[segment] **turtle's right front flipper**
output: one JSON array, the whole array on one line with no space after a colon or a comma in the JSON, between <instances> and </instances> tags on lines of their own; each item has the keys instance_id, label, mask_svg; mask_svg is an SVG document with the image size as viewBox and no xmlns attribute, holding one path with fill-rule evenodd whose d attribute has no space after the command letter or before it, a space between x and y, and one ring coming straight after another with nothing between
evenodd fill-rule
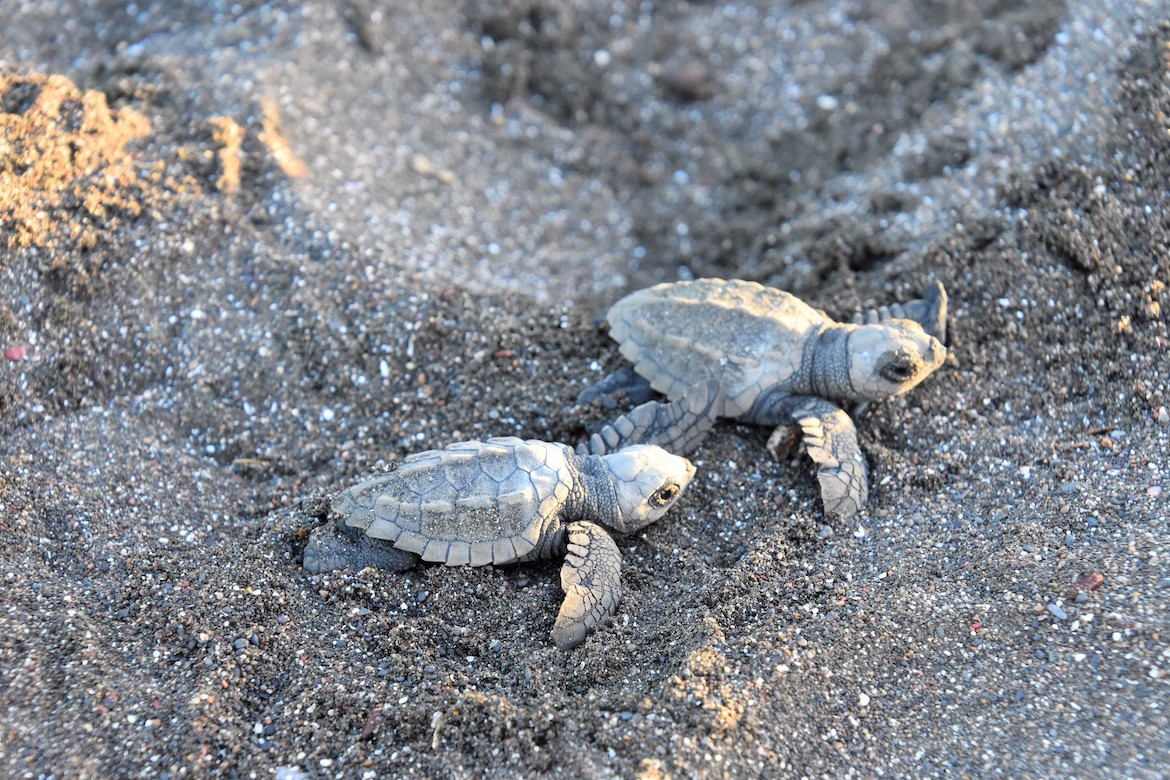
<instances>
[{"instance_id":1,"label":"turtle's right front flipper","mask_svg":"<svg viewBox=\"0 0 1170 780\"><path fill-rule=\"evenodd\" d=\"M939 281L932 281L925 286L921 298L868 310L855 314L850 321L855 324L872 324L893 319L908 319L918 322L926 332L945 344L946 340L946 321L948 301L945 289Z\"/></svg>"},{"instance_id":2,"label":"turtle's right front flipper","mask_svg":"<svg viewBox=\"0 0 1170 780\"><path fill-rule=\"evenodd\" d=\"M590 522L579 521L567 524L568 547L561 573L561 585L566 595L554 625L553 639L560 650L569 650L583 643L588 633L614 613L621 597L620 566L620 554L615 542L600 526Z\"/></svg>"},{"instance_id":3,"label":"turtle's right front flipper","mask_svg":"<svg viewBox=\"0 0 1170 780\"><path fill-rule=\"evenodd\" d=\"M868 497L868 465L858 443L856 429L851 419L845 411L822 399L812 398L793 410L793 416L800 429L807 453L818 466L817 473L826 515L843 519L852 518L866 505Z\"/></svg>"},{"instance_id":4,"label":"turtle's right front flipper","mask_svg":"<svg viewBox=\"0 0 1170 780\"><path fill-rule=\"evenodd\" d=\"M848 414L830 401L815 396L776 396L763 398L751 412L753 423L779 426L769 441L769 449L774 450L784 439L790 426L798 426L807 453L818 466L817 473L826 515L843 519L853 518L866 504L868 497L868 465L858 442L856 428Z\"/></svg>"},{"instance_id":5,"label":"turtle's right front flipper","mask_svg":"<svg viewBox=\"0 0 1170 780\"><path fill-rule=\"evenodd\" d=\"M687 455L699 446L716 420L722 406L722 390L718 380L708 380L694 385L681 397L671 402L648 401L610 423L606 423L578 449L578 454L603 455L634 444L653 444L677 455Z\"/></svg>"}]
</instances>

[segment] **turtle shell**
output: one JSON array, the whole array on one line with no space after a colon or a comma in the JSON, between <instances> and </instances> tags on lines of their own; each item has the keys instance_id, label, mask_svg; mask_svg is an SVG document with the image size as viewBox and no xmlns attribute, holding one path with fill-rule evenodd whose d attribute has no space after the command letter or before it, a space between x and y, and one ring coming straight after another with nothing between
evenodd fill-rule
<instances>
[{"instance_id":1,"label":"turtle shell","mask_svg":"<svg viewBox=\"0 0 1170 780\"><path fill-rule=\"evenodd\" d=\"M619 343L621 352L634 366L636 372L647 379L654 389L676 399L697 381L719 379L726 394L720 416L736 418L748 411L760 393L792 378L800 368L804 347L822 325L832 320L788 292L741 280L702 279L693 281L662 284L634 292L613 305L606 315L612 337Z\"/></svg>"},{"instance_id":2,"label":"turtle shell","mask_svg":"<svg viewBox=\"0 0 1170 780\"><path fill-rule=\"evenodd\" d=\"M568 465L573 451L566 445L508 437L457 443L440 450L432 450L408 456L397 469L362 482L340 494L331 505L341 522L374 538L389 541L396 548L421 555L424 560L455 566L511 563L536 548L549 519L560 511L573 486L573 473Z\"/></svg>"}]
</instances>

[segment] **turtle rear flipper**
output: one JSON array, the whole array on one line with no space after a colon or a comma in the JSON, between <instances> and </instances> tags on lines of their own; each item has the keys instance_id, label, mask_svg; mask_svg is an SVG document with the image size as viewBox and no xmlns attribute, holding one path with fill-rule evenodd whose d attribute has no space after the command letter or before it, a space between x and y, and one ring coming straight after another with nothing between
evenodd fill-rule
<instances>
[{"instance_id":1,"label":"turtle rear flipper","mask_svg":"<svg viewBox=\"0 0 1170 780\"><path fill-rule=\"evenodd\" d=\"M921 298L892 304L856 313L849 321L854 324L872 324L887 321L891 319L908 319L919 323L927 333L938 339L940 343L946 344L946 321L948 302L946 291L941 282L933 281L925 286Z\"/></svg>"},{"instance_id":2,"label":"turtle rear flipper","mask_svg":"<svg viewBox=\"0 0 1170 780\"><path fill-rule=\"evenodd\" d=\"M588 633L614 613L621 597L620 556L616 543L600 526L590 522L574 522L567 525L568 549L561 572L561 583L566 595L554 625L553 639L560 650L569 650L583 643Z\"/></svg>"},{"instance_id":3,"label":"turtle rear flipper","mask_svg":"<svg viewBox=\"0 0 1170 780\"><path fill-rule=\"evenodd\" d=\"M397 549L385 543L367 536L363 533L350 533L340 530L336 522L328 522L313 530L304 552L303 567L313 574L342 569L360 571L365 568L379 568L394 571L403 571L411 568L420 560L418 555Z\"/></svg>"},{"instance_id":4,"label":"turtle rear flipper","mask_svg":"<svg viewBox=\"0 0 1170 780\"><path fill-rule=\"evenodd\" d=\"M645 403L655 398L656 394L648 380L636 373L633 366L627 365L622 368L606 376L581 392L576 400L578 404L585 405L597 399L613 399L624 395L627 402L635 404ZM615 403L615 400L608 400L607 403Z\"/></svg>"},{"instance_id":5,"label":"turtle rear flipper","mask_svg":"<svg viewBox=\"0 0 1170 780\"><path fill-rule=\"evenodd\" d=\"M611 422L604 423L597 432L592 434L587 442L578 448L578 454L604 455L630 445L651 443L677 455L687 455L699 446L716 420L722 407L723 395L720 383L716 380L707 380L693 385L683 396L671 402L648 401Z\"/></svg>"}]
</instances>

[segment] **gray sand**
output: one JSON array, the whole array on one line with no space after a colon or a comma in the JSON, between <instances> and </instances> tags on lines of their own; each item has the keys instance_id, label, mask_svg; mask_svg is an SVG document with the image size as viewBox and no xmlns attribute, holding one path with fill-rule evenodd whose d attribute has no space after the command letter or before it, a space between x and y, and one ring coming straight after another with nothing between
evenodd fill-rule
<instances>
[{"instance_id":1,"label":"gray sand","mask_svg":"<svg viewBox=\"0 0 1170 780\"><path fill-rule=\"evenodd\" d=\"M489 3L147 3L0 1L0 349L0 577L0 775L7 777L969 777L1162 777L1170 769L1170 548L1170 351L1165 312L1170 303L1170 2L651 3L517 0ZM918 389L857 418L873 477L870 506L854 524L826 524L808 460L770 461L765 430L722 423L694 457L701 472L674 512L639 535L621 537L626 594L612 625L566 654L548 636L561 598L558 564L308 575L299 560L315 518L302 507L416 451L467 438L510 434L576 443L607 408L574 406L578 391L623 362L594 316L638 285L694 276L736 276L784 286L834 315L914 296L928 278L943 281L952 301L949 363Z\"/></svg>"}]
</instances>

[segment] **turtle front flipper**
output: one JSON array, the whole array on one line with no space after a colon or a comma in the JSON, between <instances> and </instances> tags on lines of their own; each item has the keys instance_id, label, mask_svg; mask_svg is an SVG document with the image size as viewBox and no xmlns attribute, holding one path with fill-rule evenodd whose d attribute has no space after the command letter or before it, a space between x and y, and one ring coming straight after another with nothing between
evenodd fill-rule
<instances>
[{"instance_id":1,"label":"turtle front flipper","mask_svg":"<svg viewBox=\"0 0 1170 780\"><path fill-rule=\"evenodd\" d=\"M858 443L856 429L849 415L836 405L822 398L810 396L788 396L774 395L762 399L752 411L752 422L779 426L767 443L771 452L780 449L788 433L788 426L798 425L803 443L810 457L818 466L818 475L826 516L850 519L865 506L868 498L868 466Z\"/></svg>"},{"instance_id":2,"label":"turtle front flipper","mask_svg":"<svg viewBox=\"0 0 1170 780\"><path fill-rule=\"evenodd\" d=\"M677 455L687 455L699 446L716 420L722 406L723 393L718 380L708 380L693 385L684 395L672 402L648 401L611 422L604 423L596 433L592 434L587 442L578 447L578 455L604 455L634 444L653 444Z\"/></svg>"},{"instance_id":3,"label":"turtle front flipper","mask_svg":"<svg viewBox=\"0 0 1170 780\"><path fill-rule=\"evenodd\" d=\"M826 515L842 519L851 519L866 505L868 497L868 465L858 443L856 429L849 415L843 410L824 399L805 397L795 398L791 413L794 423L799 426L806 451L818 467L817 473Z\"/></svg>"},{"instance_id":4,"label":"turtle front flipper","mask_svg":"<svg viewBox=\"0 0 1170 780\"><path fill-rule=\"evenodd\" d=\"M923 291L921 298L905 302L900 302L855 314L850 321L855 324L872 324L895 319L908 319L918 322L928 334L938 339L940 343L946 343L946 323L948 300L945 289L940 282L934 281L927 284Z\"/></svg>"},{"instance_id":5,"label":"turtle front flipper","mask_svg":"<svg viewBox=\"0 0 1170 780\"><path fill-rule=\"evenodd\" d=\"M589 631L613 614L621 598L620 555L616 543L600 526L590 522L579 521L567 524L568 549L561 572L561 585L566 595L554 625L553 639L560 650L569 650L583 643Z\"/></svg>"}]
</instances>

